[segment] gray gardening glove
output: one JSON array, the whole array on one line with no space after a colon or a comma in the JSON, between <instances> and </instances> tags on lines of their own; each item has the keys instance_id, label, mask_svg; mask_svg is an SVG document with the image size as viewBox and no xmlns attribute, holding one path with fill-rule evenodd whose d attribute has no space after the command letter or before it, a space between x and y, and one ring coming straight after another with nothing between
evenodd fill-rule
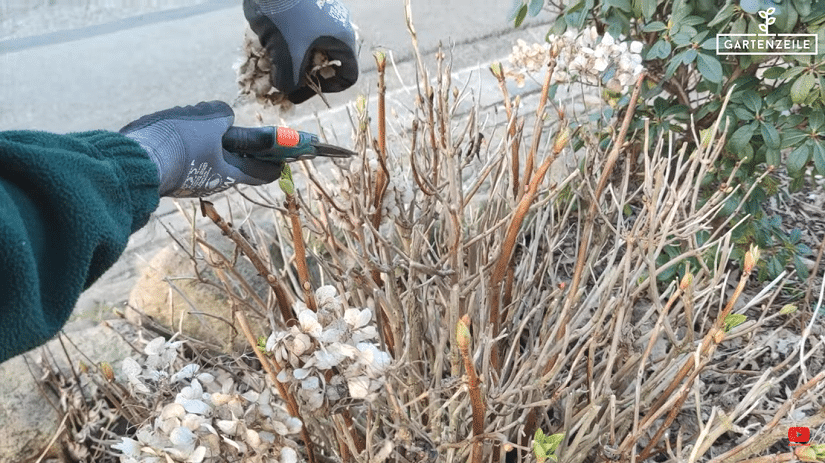
<instances>
[{"instance_id":1,"label":"gray gardening glove","mask_svg":"<svg viewBox=\"0 0 825 463\"><path fill-rule=\"evenodd\" d=\"M158 168L160 183L159 190L160 196L189 197L205 196L224 190L237 183L256 185L272 182L280 177L283 164L259 161L233 154L222 148L222 137L234 120L234 113L226 103L220 101L200 102L196 106L176 107L145 116L121 128L120 133L138 142L147 152Z\"/></svg>"},{"instance_id":2,"label":"gray gardening glove","mask_svg":"<svg viewBox=\"0 0 825 463\"><path fill-rule=\"evenodd\" d=\"M328 61L340 61L340 66L330 66L335 74L330 76L327 72L316 72L312 78L324 93L339 92L353 85L358 77L358 64L355 52L355 35L347 9L337 0L244 0L243 5L245 17L268 53L272 63L271 83L279 91L287 95L291 102L298 104L317 94L308 84L307 76L317 64L315 53L321 51Z\"/></svg>"}]
</instances>

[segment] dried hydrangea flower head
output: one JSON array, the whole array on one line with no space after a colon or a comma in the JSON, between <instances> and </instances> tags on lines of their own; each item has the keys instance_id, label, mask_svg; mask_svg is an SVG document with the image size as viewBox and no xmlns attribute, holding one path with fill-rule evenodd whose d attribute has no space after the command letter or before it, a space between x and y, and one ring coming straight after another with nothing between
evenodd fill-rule
<instances>
[{"instance_id":1,"label":"dried hydrangea flower head","mask_svg":"<svg viewBox=\"0 0 825 463\"><path fill-rule=\"evenodd\" d=\"M369 309L345 308L335 288L331 286L324 286L317 289L318 313L313 312L299 301L296 306L298 324L284 331L274 332L267 341L266 348L283 367L278 376L280 382L289 384L302 408L309 413L322 413L329 407L344 399L374 400L378 391L384 384L384 375L391 362L391 357L374 343L379 336L374 325L373 312Z\"/></svg>"},{"instance_id":2,"label":"dried hydrangea flower head","mask_svg":"<svg viewBox=\"0 0 825 463\"><path fill-rule=\"evenodd\" d=\"M144 399L145 404L156 404L159 397L169 399L160 406L153 406L154 412L136 432L134 438L124 437L111 448L118 450L121 463L210 462L226 461L228 456L234 455L246 462L268 462L293 463L298 462L297 443L290 438L300 432L302 425L300 420L289 415L268 383L260 379L260 392L246 384L238 384L232 375L224 370L205 371L198 364L186 364L177 356L181 341L172 342L160 337L149 342L144 349L145 357L125 359L121 370L122 376L136 400Z\"/></svg>"},{"instance_id":3,"label":"dried hydrangea flower head","mask_svg":"<svg viewBox=\"0 0 825 463\"><path fill-rule=\"evenodd\" d=\"M577 81L590 85L602 84L610 90L618 92L624 91L643 70L641 52L643 47L641 41L626 42L621 36L618 41L609 34L600 37L594 27L579 33L574 30L569 30L560 36L549 35L545 44L528 44L519 38L508 60L518 69L507 72L520 86L524 85L525 73L536 73L545 71L550 61L551 53L556 55L556 65L551 83L567 83Z\"/></svg>"}]
</instances>

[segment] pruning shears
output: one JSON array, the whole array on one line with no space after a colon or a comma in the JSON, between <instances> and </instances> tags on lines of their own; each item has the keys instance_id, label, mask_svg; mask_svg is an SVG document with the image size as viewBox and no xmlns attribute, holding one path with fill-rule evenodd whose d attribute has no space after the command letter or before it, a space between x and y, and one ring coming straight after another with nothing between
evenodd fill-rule
<instances>
[{"instance_id":1,"label":"pruning shears","mask_svg":"<svg viewBox=\"0 0 825 463\"><path fill-rule=\"evenodd\" d=\"M320 142L317 135L284 127L273 126L255 127L250 128L233 126L229 128L222 138L222 146L226 150L244 157L251 157L261 161L274 162L289 162L306 159L311 159L317 156L337 158L346 158L356 156L356 152L337 146Z\"/></svg>"}]
</instances>

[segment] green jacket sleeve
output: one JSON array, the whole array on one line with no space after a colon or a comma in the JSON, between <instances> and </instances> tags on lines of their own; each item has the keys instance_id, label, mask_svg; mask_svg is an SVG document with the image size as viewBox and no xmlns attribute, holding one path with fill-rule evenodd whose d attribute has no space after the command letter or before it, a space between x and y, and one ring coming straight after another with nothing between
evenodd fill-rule
<instances>
[{"instance_id":1,"label":"green jacket sleeve","mask_svg":"<svg viewBox=\"0 0 825 463\"><path fill-rule=\"evenodd\" d=\"M125 248L130 234L145 225L159 203L157 167L137 143L118 133L98 131L62 135L30 131L0 132L0 362L46 342L65 324L81 292L103 274L118 258Z\"/></svg>"}]
</instances>

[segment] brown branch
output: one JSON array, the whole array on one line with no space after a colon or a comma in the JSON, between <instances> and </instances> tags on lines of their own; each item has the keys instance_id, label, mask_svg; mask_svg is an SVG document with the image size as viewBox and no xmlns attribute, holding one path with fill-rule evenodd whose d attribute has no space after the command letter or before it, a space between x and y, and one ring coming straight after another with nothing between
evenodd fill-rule
<instances>
[{"instance_id":1,"label":"brown branch","mask_svg":"<svg viewBox=\"0 0 825 463\"><path fill-rule=\"evenodd\" d=\"M475 370L470 351L471 337L469 328L470 320L469 316L465 314L458 322L456 330L456 338L463 360L465 368L467 372L469 393L472 409L472 420L473 436L476 437L484 433L485 405L481 395L480 382ZM471 463L481 463L483 455L483 443L482 439L475 438L473 442Z\"/></svg>"},{"instance_id":2,"label":"brown branch","mask_svg":"<svg viewBox=\"0 0 825 463\"><path fill-rule=\"evenodd\" d=\"M300 219L298 202L294 194L287 194L285 205L291 222L292 230L292 237L295 254L295 261L299 278L299 282L303 291L307 307L314 312L317 312L317 305L312 288L309 271L306 259L306 252L303 239L302 227Z\"/></svg>"},{"instance_id":3,"label":"brown branch","mask_svg":"<svg viewBox=\"0 0 825 463\"><path fill-rule=\"evenodd\" d=\"M560 328L557 332L556 340L560 340L564 337L571 307L577 302L579 289L588 251L600 197L610 178L614 167L621 151L634 114L646 73L643 71L638 77L621 127L611 152L606 161L602 176L595 191L589 208L581 242L579 246L575 270L567 297L558 322ZM550 371L553 367L549 364L544 371Z\"/></svg>"},{"instance_id":4,"label":"brown branch","mask_svg":"<svg viewBox=\"0 0 825 463\"><path fill-rule=\"evenodd\" d=\"M527 192L520 200L514 213L502 245L501 251L492 274L490 282L491 295L489 320L493 328L492 333L494 337L499 334L501 324L499 286L505 275L515 247L515 242L522 223L536 195L539 186L549 168L564 148L569 140L569 128L563 127L560 132L553 147L551 155L546 158L530 181ZM494 348L492 360L493 364L497 370L500 366L498 356L498 349Z\"/></svg>"},{"instance_id":5,"label":"brown branch","mask_svg":"<svg viewBox=\"0 0 825 463\"><path fill-rule=\"evenodd\" d=\"M291 299L279 280L275 275L271 273L250 243L237 231L219 215L215 209L213 204L209 201L201 200L200 202L202 215L208 217L231 239L235 242L251 262L260 275L265 279L272 289L274 293L285 324L289 326L296 321L291 309L292 303Z\"/></svg>"},{"instance_id":6,"label":"brown branch","mask_svg":"<svg viewBox=\"0 0 825 463\"><path fill-rule=\"evenodd\" d=\"M277 389L279 393L286 403L290 415L301 420L302 424L301 433L302 438L306 447L308 461L311 463L316 463L316 461L313 449L313 444L304 420L301 416L297 402L286 386L282 383L278 381L277 376L281 369L277 362L273 359L268 358L258 347L256 339L251 330L244 312L236 309L235 314L239 324L250 346L255 353L264 369Z\"/></svg>"},{"instance_id":7,"label":"brown branch","mask_svg":"<svg viewBox=\"0 0 825 463\"><path fill-rule=\"evenodd\" d=\"M782 418L787 415L793 405L806 393L811 389L820 385L825 378L825 370L794 391L792 395L779 407L771 421L761 428L759 432L729 451L711 460L711 463L719 463L737 461L736 457L751 454L762 449L757 448L757 443L764 439L766 435L770 435L776 431L778 438L787 437L787 431L783 429L775 429ZM806 425L810 427L815 427L821 425L825 420L825 413L821 412L816 415L808 419L812 422L799 423L799 425ZM773 438L771 442L768 446L777 440Z\"/></svg>"}]
</instances>

